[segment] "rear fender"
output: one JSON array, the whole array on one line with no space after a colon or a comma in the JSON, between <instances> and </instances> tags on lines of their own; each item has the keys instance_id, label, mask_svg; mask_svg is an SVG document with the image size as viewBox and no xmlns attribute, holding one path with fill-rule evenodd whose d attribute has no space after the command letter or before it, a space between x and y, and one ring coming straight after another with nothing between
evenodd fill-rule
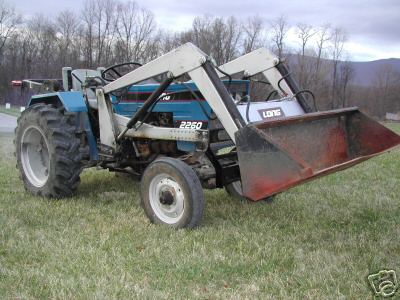
<instances>
[{"instance_id":1,"label":"rear fender","mask_svg":"<svg viewBox=\"0 0 400 300\"><path fill-rule=\"evenodd\" d=\"M28 107L35 104L40 103L52 104L58 107L62 106L69 112L88 112L87 108L82 92L78 91L73 92L60 92L44 94L36 95L32 96L28 104Z\"/></svg>"}]
</instances>

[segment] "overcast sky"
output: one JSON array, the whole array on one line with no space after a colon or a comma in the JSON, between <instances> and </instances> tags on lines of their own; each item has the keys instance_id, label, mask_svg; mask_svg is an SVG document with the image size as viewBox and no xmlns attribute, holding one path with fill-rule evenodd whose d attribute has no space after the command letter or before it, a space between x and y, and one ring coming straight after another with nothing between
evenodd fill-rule
<instances>
[{"instance_id":1,"label":"overcast sky","mask_svg":"<svg viewBox=\"0 0 400 300\"><path fill-rule=\"evenodd\" d=\"M351 60L362 61L396 57L400 59L400 0L296 0L273 1L267 0L247 0L243 1L225 0L199 0L195 1L189 0L136 0L138 4L152 11L155 15L157 22L162 28L172 30L180 30L189 28L194 17L198 15L209 14L216 16L228 16L232 15L238 18L245 18L252 15L258 15L269 21L284 14L292 26L300 22L306 23L317 26L326 23L330 23L334 26L342 27L346 30L349 40L347 47ZM69 9L79 12L84 0L10 0L21 14L28 15L42 13L50 17L65 9Z\"/></svg>"}]
</instances>

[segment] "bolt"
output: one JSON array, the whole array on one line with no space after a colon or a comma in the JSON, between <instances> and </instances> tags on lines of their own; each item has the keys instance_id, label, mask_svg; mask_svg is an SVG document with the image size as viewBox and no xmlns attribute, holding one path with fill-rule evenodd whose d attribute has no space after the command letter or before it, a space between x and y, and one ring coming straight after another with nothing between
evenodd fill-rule
<instances>
[{"instance_id":1,"label":"bolt","mask_svg":"<svg viewBox=\"0 0 400 300\"><path fill-rule=\"evenodd\" d=\"M169 191L163 191L160 196L159 200L161 204L168 205L172 205L174 201L174 197L172 193Z\"/></svg>"}]
</instances>

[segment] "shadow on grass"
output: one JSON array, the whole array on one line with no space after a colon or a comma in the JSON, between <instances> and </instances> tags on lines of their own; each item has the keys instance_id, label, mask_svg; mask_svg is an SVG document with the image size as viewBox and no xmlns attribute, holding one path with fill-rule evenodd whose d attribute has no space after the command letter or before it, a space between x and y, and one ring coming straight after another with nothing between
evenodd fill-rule
<instances>
[{"instance_id":1,"label":"shadow on grass","mask_svg":"<svg viewBox=\"0 0 400 300\"><path fill-rule=\"evenodd\" d=\"M123 195L135 194L139 195L140 187L140 181L128 176L124 176L103 170L88 169L90 170L85 170L81 176L81 182L77 192L76 196L80 198L100 198L104 196L104 195L120 193ZM117 200L122 197L117 197L116 201Z\"/></svg>"},{"instance_id":2,"label":"shadow on grass","mask_svg":"<svg viewBox=\"0 0 400 300\"><path fill-rule=\"evenodd\" d=\"M109 205L114 205L116 209L125 209L129 206L141 209L140 204L140 181L128 176L117 174L104 170L89 169L84 171L81 177L81 183L75 195L72 200L88 204L95 207ZM272 214L276 200L271 203L263 201L258 202L242 201L233 198L226 193L224 189L217 189L213 190L204 190L205 202L205 213L203 224L213 226L216 224L225 225L237 222L238 218L242 218L248 215L257 216L255 222L261 222L267 217L264 213Z\"/></svg>"}]
</instances>

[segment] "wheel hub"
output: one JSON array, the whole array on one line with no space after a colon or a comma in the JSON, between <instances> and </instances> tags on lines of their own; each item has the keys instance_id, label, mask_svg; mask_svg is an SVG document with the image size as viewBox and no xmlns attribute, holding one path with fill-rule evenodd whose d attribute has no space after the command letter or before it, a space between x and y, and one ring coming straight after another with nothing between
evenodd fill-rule
<instances>
[{"instance_id":1,"label":"wheel hub","mask_svg":"<svg viewBox=\"0 0 400 300\"><path fill-rule=\"evenodd\" d=\"M166 190L161 192L160 199L159 199L161 204L166 205L172 205L174 201L174 197L173 193L169 190Z\"/></svg>"},{"instance_id":2,"label":"wheel hub","mask_svg":"<svg viewBox=\"0 0 400 300\"><path fill-rule=\"evenodd\" d=\"M150 204L157 217L162 221L168 224L174 224L178 222L183 215L184 209L184 194L180 186L176 181L166 174L159 174L151 180L149 187L149 196Z\"/></svg>"}]
</instances>

